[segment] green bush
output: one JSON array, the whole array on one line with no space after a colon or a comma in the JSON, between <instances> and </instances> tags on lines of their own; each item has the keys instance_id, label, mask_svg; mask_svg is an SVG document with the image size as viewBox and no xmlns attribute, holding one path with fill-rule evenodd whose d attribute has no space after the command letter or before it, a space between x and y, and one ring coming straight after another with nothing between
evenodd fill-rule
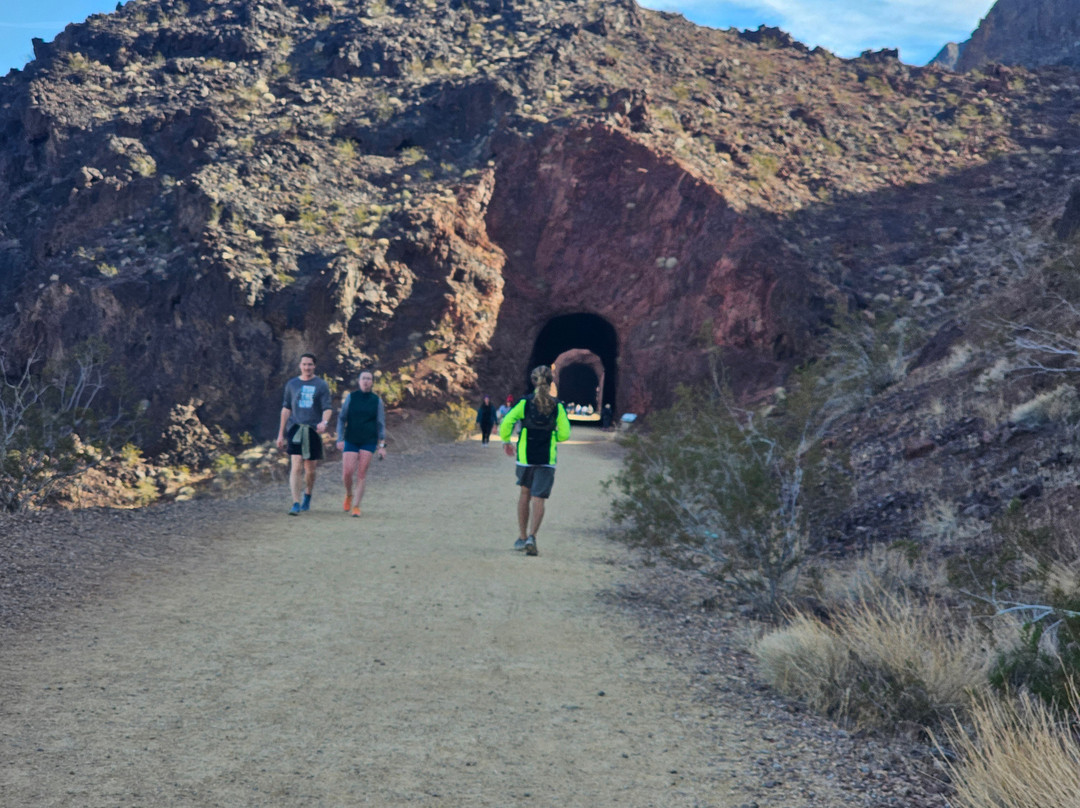
<instances>
[{"instance_id":1,"label":"green bush","mask_svg":"<svg viewBox=\"0 0 1080 808\"><path fill-rule=\"evenodd\" d=\"M464 440L474 431L476 415L475 409L466 401L460 399L446 405L444 409L427 415L424 420L424 428L437 440L451 442Z\"/></svg>"},{"instance_id":2,"label":"green bush","mask_svg":"<svg viewBox=\"0 0 1080 808\"><path fill-rule=\"evenodd\" d=\"M665 550L702 552L715 564L714 573L758 605L772 610L794 585L804 550L804 516L802 501L809 445L792 419L736 410L728 397L681 389L675 407L650 415L647 430L628 438L625 465L609 484L617 492L612 505L613 519L622 529L619 535L628 542Z\"/></svg>"},{"instance_id":3,"label":"green bush","mask_svg":"<svg viewBox=\"0 0 1080 808\"><path fill-rule=\"evenodd\" d=\"M1070 707L1075 682L1080 676L1080 615L1071 610L1062 614L1046 614L1053 619L1052 628L1048 630L1044 620L1027 622L1021 629L1021 644L1000 654L988 678L994 687L1005 692L1029 691L1049 707L1063 711Z\"/></svg>"},{"instance_id":4,"label":"green bush","mask_svg":"<svg viewBox=\"0 0 1080 808\"><path fill-rule=\"evenodd\" d=\"M218 474L228 474L236 471L238 467L236 459L233 455L226 453L221 453L213 460L212 467L214 472Z\"/></svg>"},{"instance_id":5,"label":"green bush","mask_svg":"<svg viewBox=\"0 0 1080 808\"><path fill-rule=\"evenodd\" d=\"M383 400L386 407L395 407L401 404L407 392L406 382L402 379L399 371L398 373L378 372L372 388Z\"/></svg>"},{"instance_id":6,"label":"green bush","mask_svg":"<svg viewBox=\"0 0 1080 808\"><path fill-rule=\"evenodd\" d=\"M612 515L618 537L632 544L655 548L676 558L705 557L708 561L698 567L728 585L760 610L775 611L796 586L805 550L808 518L826 519L843 509L850 498L851 482L844 450L828 448L824 439L838 418L861 404L869 393L865 363L848 364L842 351L834 351L830 360L792 372L787 389L775 390L773 405L754 409L739 408L725 382L722 367L715 372L712 386L705 390L678 389L673 408L650 414L642 430L626 439L627 453L622 470L606 484L614 493Z\"/></svg>"}]
</instances>

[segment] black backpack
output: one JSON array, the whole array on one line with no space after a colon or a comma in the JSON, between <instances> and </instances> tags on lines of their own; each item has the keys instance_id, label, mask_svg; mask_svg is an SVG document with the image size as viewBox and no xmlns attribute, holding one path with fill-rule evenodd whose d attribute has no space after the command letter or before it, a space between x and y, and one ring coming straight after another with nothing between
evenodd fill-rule
<instances>
[{"instance_id":1,"label":"black backpack","mask_svg":"<svg viewBox=\"0 0 1080 808\"><path fill-rule=\"evenodd\" d=\"M557 400L551 411L546 415L540 412L534 402L532 393L525 400L525 408L522 423L525 430L526 444L526 463L533 465L546 465L551 462L550 457L551 436L556 427L559 406Z\"/></svg>"}]
</instances>

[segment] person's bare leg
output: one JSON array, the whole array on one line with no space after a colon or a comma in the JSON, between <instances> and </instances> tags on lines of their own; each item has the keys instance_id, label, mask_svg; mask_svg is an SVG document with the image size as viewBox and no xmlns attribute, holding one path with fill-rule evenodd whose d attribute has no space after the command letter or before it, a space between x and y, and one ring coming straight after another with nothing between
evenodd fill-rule
<instances>
[{"instance_id":1,"label":"person's bare leg","mask_svg":"<svg viewBox=\"0 0 1080 808\"><path fill-rule=\"evenodd\" d=\"M546 499L534 497L531 500L531 522L529 531L529 535L536 536L544 516Z\"/></svg>"},{"instance_id":2,"label":"person's bare leg","mask_svg":"<svg viewBox=\"0 0 1080 808\"><path fill-rule=\"evenodd\" d=\"M316 477L317 461L313 460L304 460L303 463L305 475L305 492L310 496L312 493Z\"/></svg>"},{"instance_id":3,"label":"person's bare leg","mask_svg":"<svg viewBox=\"0 0 1080 808\"><path fill-rule=\"evenodd\" d=\"M294 503L300 503L303 486L303 461L301 455L290 455L290 460L291 464L290 471L290 488Z\"/></svg>"},{"instance_id":4,"label":"person's bare leg","mask_svg":"<svg viewBox=\"0 0 1080 808\"><path fill-rule=\"evenodd\" d=\"M527 530L530 512L530 492L528 487L520 487L520 492L518 506L518 516L520 537L523 541L527 536Z\"/></svg>"},{"instance_id":5,"label":"person's bare leg","mask_svg":"<svg viewBox=\"0 0 1080 808\"><path fill-rule=\"evenodd\" d=\"M349 510L351 507L351 502L353 497L354 485L358 461L358 452L343 452L342 457L342 477L346 495L346 499L350 504L344 509Z\"/></svg>"},{"instance_id":6,"label":"person's bare leg","mask_svg":"<svg viewBox=\"0 0 1080 808\"><path fill-rule=\"evenodd\" d=\"M366 474L374 455L370 452L361 450L357 453L358 457L357 462L357 479L353 499L353 505L354 509L358 509L364 494L366 479Z\"/></svg>"}]
</instances>

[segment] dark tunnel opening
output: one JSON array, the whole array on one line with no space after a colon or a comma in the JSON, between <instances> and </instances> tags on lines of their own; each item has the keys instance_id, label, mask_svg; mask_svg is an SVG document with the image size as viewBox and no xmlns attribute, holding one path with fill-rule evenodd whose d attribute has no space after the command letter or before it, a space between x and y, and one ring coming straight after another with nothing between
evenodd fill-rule
<instances>
[{"instance_id":1,"label":"dark tunnel opening","mask_svg":"<svg viewBox=\"0 0 1080 808\"><path fill-rule=\"evenodd\" d=\"M584 406L588 405L593 409L598 410L602 391L599 390L600 379L596 372L586 364L574 363L560 368L558 383L558 396L564 403Z\"/></svg>"},{"instance_id":2,"label":"dark tunnel opening","mask_svg":"<svg viewBox=\"0 0 1080 808\"><path fill-rule=\"evenodd\" d=\"M613 414L618 411L616 403L618 340L615 328L604 318L589 312L555 316L546 323L537 336L528 366L525 370L525 388L530 389L528 374L533 367L542 364L556 366L558 397L568 403L584 404L591 403L597 418L604 403L611 404Z\"/></svg>"}]
</instances>

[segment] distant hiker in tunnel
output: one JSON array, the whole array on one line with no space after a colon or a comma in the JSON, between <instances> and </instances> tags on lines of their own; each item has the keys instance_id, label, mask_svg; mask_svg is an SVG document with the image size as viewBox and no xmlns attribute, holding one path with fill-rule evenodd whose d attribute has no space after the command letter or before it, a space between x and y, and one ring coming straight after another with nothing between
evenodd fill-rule
<instances>
[{"instance_id":1,"label":"distant hiker in tunnel","mask_svg":"<svg viewBox=\"0 0 1080 808\"><path fill-rule=\"evenodd\" d=\"M294 503L288 514L295 516L309 509L316 476L317 462L323 458L322 438L332 414L330 389L326 381L315 376L316 359L313 354L307 353L302 355L299 365L300 375L289 380L285 387L278 434L276 443L279 450L286 450L290 456L290 487Z\"/></svg>"},{"instance_id":2,"label":"distant hiker in tunnel","mask_svg":"<svg viewBox=\"0 0 1080 808\"><path fill-rule=\"evenodd\" d=\"M514 405L502 420L499 433L507 456L516 457L516 476L519 493L518 507L519 537L513 546L515 550L524 550L529 557L538 555L536 535L543 519L546 501L553 487L557 454L557 443L567 440L570 434L570 425L564 405L551 395L553 376L550 366L542 365L531 370L530 379L534 390ZM520 420L522 427L518 440L516 452L511 442L514 427Z\"/></svg>"},{"instance_id":3,"label":"distant hiker in tunnel","mask_svg":"<svg viewBox=\"0 0 1080 808\"><path fill-rule=\"evenodd\" d=\"M480 428L483 446L489 443L491 432L497 420L496 408L491 401L490 396L485 395L480 406L477 410L476 424Z\"/></svg>"},{"instance_id":4,"label":"distant hiker in tunnel","mask_svg":"<svg viewBox=\"0 0 1080 808\"><path fill-rule=\"evenodd\" d=\"M342 474L346 493L342 509L356 518L361 515L360 504L364 493L367 471L376 452L381 460L385 457L385 407L381 398L372 391L374 380L373 371L365 369L358 376L358 390L350 392L344 399L338 421L337 446L343 453Z\"/></svg>"}]
</instances>

